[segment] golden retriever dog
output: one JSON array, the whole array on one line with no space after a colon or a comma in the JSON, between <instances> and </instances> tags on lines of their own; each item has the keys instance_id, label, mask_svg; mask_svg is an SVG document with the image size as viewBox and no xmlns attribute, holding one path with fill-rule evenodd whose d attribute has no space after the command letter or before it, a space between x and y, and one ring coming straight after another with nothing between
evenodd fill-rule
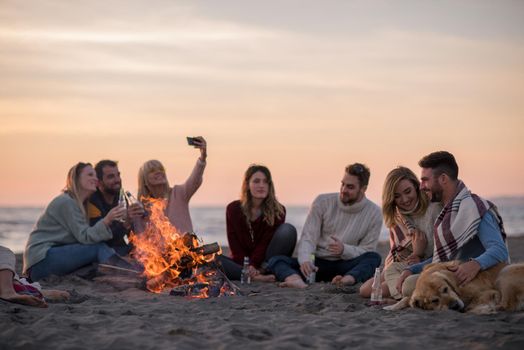
<instances>
[{"instance_id":1,"label":"golden retriever dog","mask_svg":"<svg viewBox=\"0 0 524 350\"><path fill-rule=\"evenodd\" d=\"M396 304L385 308L389 310L398 310L408 306L429 310L446 310L448 309L483 314L493 313L500 310L511 311L523 310L524 306L524 264L509 265L500 263L491 268L481 272L470 282L462 286L458 285L453 269L459 265L460 261L453 261L442 263L436 263L426 266L417 281L416 286L411 298L404 298Z\"/></svg>"},{"instance_id":2,"label":"golden retriever dog","mask_svg":"<svg viewBox=\"0 0 524 350\"><path fill-rule=\"evenodd\" d=\"M498 310L515 311L520 311L524 310L524 263L510 265L504 268L499 274L496 281L496 289L500 292L501 296L498 306Z\"/></svg>"}]
</instances>

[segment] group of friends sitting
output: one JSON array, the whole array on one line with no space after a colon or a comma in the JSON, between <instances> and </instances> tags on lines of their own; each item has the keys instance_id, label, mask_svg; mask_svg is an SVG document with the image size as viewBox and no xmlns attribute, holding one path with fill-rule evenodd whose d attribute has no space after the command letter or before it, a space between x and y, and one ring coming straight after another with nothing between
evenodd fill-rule
<instances>
[{"instance_id":1,"label":"group of friends sitting","mask_svg":"<svg viewBox=\"0 0 524 350\"><path fill-rule=\"evenodd\" d=\"M305 288L313 271L316 281L344 285L360 284L360 295L370 297L375 269L382 265L381 257L376 250L383 222L389 230L390 249L384 262L381 278L383 297L398 300L413 293L417 278L424 266L432 262L459 260L463 262L454 272L461 284L469 282L480 272L509 259L501 217L493 204L472 193L458 177L458 165L452 153L441 151L424 156L419 162L421 169L420 181L411 169L400 166L390 171L384 182L381 208L365 196L371 172L363 163L354 163L345 167L338 193L319 194L311 205L298 244L296 227L286 222L286 208L277 200L270 170L262 165L251 165L244 174L240 199L230 203L226 210L226 225L230 256L218 255L217 259L227 277L233 280L240 280L245 256L249 258L248 273L253 281L278 282L281 287ZM78 163L70 169L64 191L49 203L30 234L23 256L23 280L15 274L14 255L6 248L0 249L0 299L34 306L45 306L42 291L33 288L35 282L52 275L67 275L93 263L103 263L136 270L141 267L127 257L132 248L124 238L139 226L147 223L149 213L140 202L130 203L127 208L119 204L119 196L122 186L118 164L110 160L101 160L94 168L88 163ZM207 145L204 138L197 136L193 145L201 152L192 172L183 184L170 187L163 164L156 160L146 161L139 170L137 199L153 198L166 200L165 214L173 226L181 233L193 231L188 202L202 184L207 156ZM56 291L53 296L65 297Z\"/></svg>"}]
</instances>

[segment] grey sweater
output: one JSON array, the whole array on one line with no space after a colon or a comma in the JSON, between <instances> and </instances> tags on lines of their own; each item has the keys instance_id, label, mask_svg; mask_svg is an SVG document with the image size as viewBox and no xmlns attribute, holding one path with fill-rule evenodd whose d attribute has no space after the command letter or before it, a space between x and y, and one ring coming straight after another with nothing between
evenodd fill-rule
<instances>
[{"instance_id":1,"label":"grey sweater","mask_svg":"<svg viewBox=\"0 0 524 350\"><path fill-rule=\"evenodd\" d=\"M316 257L329 260L350 259L356 258L366 252L375 250L382 225L382 215L379 207L365 197L360 201L349 206L345 205L340 201L338 193L321 194L314 200L303 228L297 251L299 264L310 260L310 255L314 253ZM341 256L336 256L327 250L328 245L333 242L330 236L335 236L344 243L344 249Z\"/></svg>"},{"instance_id":2,"label":"grey sweater","mask_svg":"<svg viewBox=\"0 0 524 350\"><path fill-rule=\"evenodd\" d=\"M111 239L113 234L108 227L100 220L93 226L89 226L86 218L75 200L67 194L63 193L52 200L38 220L33 230L30 234L23 256L24 267L23 268L24 274L32 266L41 261L46 257L47 252L51 247L77 243L84 244L93 244Z\"/></svg>"}]
</instances>

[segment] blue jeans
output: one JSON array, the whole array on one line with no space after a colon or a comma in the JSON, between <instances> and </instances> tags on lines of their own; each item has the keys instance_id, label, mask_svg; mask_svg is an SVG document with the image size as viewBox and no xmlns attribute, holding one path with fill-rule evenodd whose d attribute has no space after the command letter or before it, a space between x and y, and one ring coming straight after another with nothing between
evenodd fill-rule
<instances>
[{"instance_id":1,"label":"blue jeans","mask_svg":"<svg viewBox=\"0 0 524 350\"><path fill-rule=\"evenodd\" d=\"M295 227L288 223L282 223L276 230L266 250L265 262L269 261L271 257L281 255L288 256L292 255L296 244L297 236L297 232ZM220 262L227 277L232 280L240 280L242 266L238 264L230 258L222 255L218 255L217 258ZM264 263L263 261L262 267L266 267Z\"/></svg>"},{"instance_id":2,"label":"blue jeans","mask_svg":"<svg viewBox=\"0 0 524 350\"><path fill-rule=\"evenodd\" d=\"M29 276L33 281L37 281L50 275L65 275L91 263L98 262L102 263L107 261L111 256L115 255L115 250L111 248L104 243L98 243L96 244L74 244L52 247L47 251L45 259L32 266L29 272Z\"/></svg>"},{"instance_id":3,"label":"blue jeans","mask_svg":"<svg viewBox=\"0 0 524 350\"><path fill-rule=\"evenodd\" d=\"M316 275L316 281L330 282L336 275L351 275L357 283L366 281L373 276L376 268L380 266L381 262L381 258L379 254L375 252L367 252L355 258L347 260L337 260L333 261L319 258L315 258L315 264L318 268ZM296 274L305 279L300 272L300 266L297 259L284 256L276 256L269 260L269 268L280 282L291 275Z\"/></svg>"}]
</instances>

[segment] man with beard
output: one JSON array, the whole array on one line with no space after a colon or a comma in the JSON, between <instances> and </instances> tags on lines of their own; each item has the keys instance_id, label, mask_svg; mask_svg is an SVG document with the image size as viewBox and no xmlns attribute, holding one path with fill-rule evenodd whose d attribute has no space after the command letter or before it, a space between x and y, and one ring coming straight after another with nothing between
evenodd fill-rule
<instances>
[{"instance_id":1,"label":"man with beard","mask_svg":"<svg viewBox=\"0 0 524 350\"><path fill-rule=\"evenodd\" d=\"M95 166L95 170L99 181L96 192L90 197L88 205L88 214L91 227L104 217L110 210L118 205L120 192L122 184L117 162L110 160L101 160ZM131 248L126 242L124 237L128 235L130 231L133 218L144 215L144 212L141 206L135 203L129 206L127 218L124 222L117 221L113 221L110 227L113 234L113 238L105 243L114 249L120 255L127 255Z\"/></svg>"},{"instance_id":2,"label":"man with beard","mask_svg":"<svg viewBox=\"0 0 524 350\"><path fill-rule=\"evenodd\" d=\"M428 194L432 202L441 202L443 209L434 224L434 251L433 258L411 266L401 274L397 288L405 296L410 296L415 286L416 280L424 266L432 262L459 260L463 262L455 271L458 281L463 285L472 280L480 271L485 270L499 263L508 261L508 251L504 242L506 236L501 218L495 205L470 192L463 182L458 179L458 166L454 157L451 153L444 151L431 153L420 160L418 165L422 168L420 188Z\"/></svg>"},{"instance_id":3,"label":"man with beard","mask_svg":"<svg viewBox=\"0 0 524 350\"><path fill-rule=\"evenodd\" d=\"M346 167L339 193L321 194L314 200L307 217L297 249L298 259L282 256L278 256L271 258L268 264L269 268L279 281L284 281L280 285L284 287L306 288L304 280L309 278L316 271L316 281L328 281L340 285L352 285L366 280L373 276L375 269L381 264L381 257L375 251L382 225L382 217L380 209L377 205L366 198L365 193L369 182L370 172L366 165L355 163Z\"/></svg>"}]
</instances>

